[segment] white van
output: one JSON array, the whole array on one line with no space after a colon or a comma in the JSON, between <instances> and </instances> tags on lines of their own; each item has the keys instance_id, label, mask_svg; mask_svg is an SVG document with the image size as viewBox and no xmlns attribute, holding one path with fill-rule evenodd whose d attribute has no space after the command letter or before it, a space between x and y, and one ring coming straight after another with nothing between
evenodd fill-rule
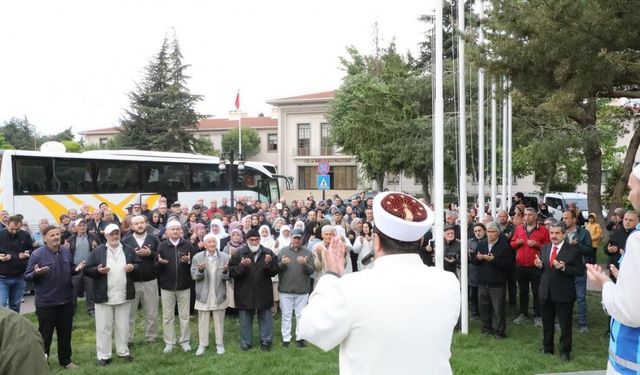
<instances>
[{"instance_id":1,"label":"white van","mask_svg":"<svg viewBox=\"0 0 640 375\"><path fill-rule=\"evenodd\" d=\"M587 195L583 193L567 192L554 192L552 193L548 193L544 195L544 203L547 204L549 211L556 220L560 221L562 218L562 213L567 207L569 203L573 202L581 212L585 221L587 221L589 212L588 209Z\"/></svg>"}]
</instances>

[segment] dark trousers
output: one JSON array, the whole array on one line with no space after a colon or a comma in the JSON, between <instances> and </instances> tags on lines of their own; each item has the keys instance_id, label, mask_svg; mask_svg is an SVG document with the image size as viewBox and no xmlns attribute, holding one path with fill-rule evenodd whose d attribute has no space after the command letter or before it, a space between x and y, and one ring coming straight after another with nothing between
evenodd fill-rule
<instances>
[{"instance_id":1,"label":"dark trousers","mask_svg":"<svg viewBox=\"0 0 640 375\"><path fill-rule=\"evenodd\" d=\"M480 285L478 288L478 294L480 318L482 323L482 330L486 333L492 333L504 337L506 329L506 290L505 286L492 286Z\"/></svg>"},{"instance_id":2,"label":"dark trousers","mask_svg":"<svg viewBox=\"0 0 640 375\"><path fill-rule=\"evenodd\" d=\"M572 328L573 302L569 303L557 303L545 298L545 300L541 300L541 306L543 326L543 347L546 352L553 353L554 347L555 319L557 315L561 333L559 342L560 346L560 353L570 354L572 346Z\"/></svg>"},{"instance_id":3,"label":"dark trousers","mask_svg":"<svg viewBox=\"0 0 640 375\"><path fill-rule=\"evenodd\" d=\"M272 345L273 327L273 318L271 310L271 307L264 309L258 309L257 311L260 335L261 343L264 345ZM253 318L256 310L245 310L239 309L239 317L241 341L241 347L252 347L252 336Z\"/></svg>"},{"instance_id":4,"label":"dark trousers","mask_svg":"<svg viewBox=\"0 0 640 375\"><path fill-rule=\"evenodd\" d=\"M72 349L71 346L71 336L73 323L74 309L74 304L71 302L66 304L52 307L36 307L36 314L39 324L39 331L44 341L45 353L49 356L54 329L55 329L57 337L58 355L59 364L64 367L71 362Z\"/></svg>"},{"instance_id":5,"label":"dark trousers","mask_svg":"<svg viewBox=\"0 0 640 375\"><path fill-rule=\"evenodd\" d=\"M516 306L517 302L517 287L516 276L515 265L514 265L508 269L506 274L507 278L508 300L510 306Z\"/></svg>"},{"instance_id":6,"label":"dark trousers","mask_svg":"<svg viewBox=\"0 0 640 375\"><path fill-rule=\"evenodd\" d=\"M77 300L78 296L84 293L85 296L87 312L93 313L95 304L94 300L93 279L89 277L84 275L83 272L72 276L73 292L73 301L74 309L77 305Z\"/></svg>"},{"instance_id":7,"label":"dark trousers","mask_svg":"<svg viewBox=\"0 0 640 375\"><path fill-rule=\"evenodd\" d=\"M541 317L540 304L538 293L541 276L541 271L536 267L524 267L516 266L516 276L519 288L519 293L520 313L528 317L529 290L529 286L531 286L531 291L533 295L533 307L534 317Z\"/></svg>"},{"instance_id":8,"label":"dark trousers","mask_svg":"<svg viewBox=\"0 0 640 375\"><path fill-rule=\"evenodd\" d=\"M469 286L469 299L471 311L473 316L478 316L479 312L478 290L478 286Z\"/></svg>"}]
</instances>

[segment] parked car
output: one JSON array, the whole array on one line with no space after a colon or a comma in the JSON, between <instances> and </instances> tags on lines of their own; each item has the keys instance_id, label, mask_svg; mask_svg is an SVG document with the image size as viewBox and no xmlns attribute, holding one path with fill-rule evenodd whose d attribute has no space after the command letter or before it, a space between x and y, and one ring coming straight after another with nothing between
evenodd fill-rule
<instances>
[{"instance_id":1,"label":"parked car","mask_svg":"<svg viewBox=\"0 0 640 375\"><path fill-rule=\"evenodd\" d=\"M352 195L343 200L345 203L350 205L352 200L355 198L360 196L362 194L360 193L356 193ZM365 200L370 198L374 198L378 193L378 191L368 191L366 192L365 193Z\"/></svg>"},{"instance_id":2,"label":"parked car","mask_svg":"<svg viewBox=\"0 0 640 375\"><path fill-rule=\"evenodd\" d=\"M556 220L561 220L563 211L567 208L568 204L572 202L576 204L576 206L581 212L585 221L588 220L589 211L588 206L587 195L583 193L567 192L551 192L544 195L544 201L547 205L550 212ZM607 212L603 206L602 211L602 215L606 218Z\"/></svg>"}]
</instances>

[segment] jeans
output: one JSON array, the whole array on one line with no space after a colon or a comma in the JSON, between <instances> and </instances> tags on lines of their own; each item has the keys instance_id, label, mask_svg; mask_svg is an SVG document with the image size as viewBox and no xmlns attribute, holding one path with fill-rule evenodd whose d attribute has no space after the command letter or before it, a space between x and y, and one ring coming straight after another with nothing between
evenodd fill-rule
<instances>
[{"instance_id":1,"label":"jeans","mask_svg":"<svg viewBox=\"0 0 640 375\"><path fill-rule=\"evenodd\" d=\"M261 343L264 345L271 345L272 341L273 327L273 321L271 307L257 310ZM241 340L241 347L252 347L252 336L253 318L255 310L239 310L239 317Z\"/></svg>"},{"instance_id":2,"label":"jeans","mask_svg":"<svg viewBox=\"0 0 640 375\"><path fill-rule=\"evenodd\" d=\"M301 340L299 323L302 309L307 305L309 294L302 294L280 293L280 305L282 316L282 323L281 328L282 338L284 342L290 342L292 337L291 333L293 312L295 312L296 322L296 331L295 329L296 340Z\"/></svg>"},{"instance_id":3,"label":"jeans","mask_svg":"<svg viewBox=\"0 0 640 375\"><path fill-rule=\"evenodd\" d=\"M576 292L577 314L578 325L580 328L587 327L587 315L586 292L586 281L587 275L574 277L575 288Z\"/></svg>"},{"instance_id":4,"label":"jeans","mask_svg":"<svg viewBox=\"0 0 640 375\"><path fill-rule=\"evenodd\" d=\"M26 281L21 277L0 277L0 305L3 307L8 307L15 312L20 313L20 307L26 286Z\"/></svg>"}]
</instances>

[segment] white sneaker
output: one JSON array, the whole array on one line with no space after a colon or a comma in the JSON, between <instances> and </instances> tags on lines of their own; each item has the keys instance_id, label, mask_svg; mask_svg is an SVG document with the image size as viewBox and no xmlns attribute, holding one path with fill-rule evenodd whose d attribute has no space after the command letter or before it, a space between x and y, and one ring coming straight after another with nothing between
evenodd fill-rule
<instances>
[{"instance_id":1,"label":"white sneaker","mask_svg":"<svg viewBox=\"0 0 640 375\"><path fill-rule=\"evenodd\" d=\"M191 349L191 347L189 343L184 343L180 344L180 345L184 352L189 352Z\"/></svg>"},{"instance_id":2,"label":"white sneaker","mask_svg":"<svg viewBox=\"0 0 640 375\"><path fill-rule=\"evenodd\" d=\"M197 350L195 354L196 356L200 356L204 354L206 347L201 345L200 345Z\"/></svg>"},{"instance_id":3,"label":"white sneaker","mask_svg":"<svg viewBox=\"0 0 640 375\"><path fill-rule=\"evenodd\" d=\"M163 353L168 353L172 352L172 351L174 347L174 345L172 344L166 344L163 350Z\"/></svg>"},{"instance_id":4,"label":"white sneaker","mask_svg":"<svg viewBox=\"0 0 640 375\"><path fill-rule=\"evenodd\" d=\"M520 314L518 317L513 320L513 323L516 324L521 324L527 320L529 319L523 314Z\"/></svg>"},{"instance_id":5,"label":"white sneaker","mask_svg":"<svg viewBox=\"0 0 640 375\"><path fill-rule=\"evenodd\" d=\"M216 353L219 355L221 355L225 353L225 349L224 346L220 345L219 344L216 348Z\"/></svg>"},{"instance_id":6,"label":"white sneaker","mask_svg":"<svg viewBox=\"0 0 640 375\"><path fill-rule=\"evenodd\" d=\"M534 317L534 326L537 327L541 327L543 326L541 317Z\"/></svg>"}]
</instances>

